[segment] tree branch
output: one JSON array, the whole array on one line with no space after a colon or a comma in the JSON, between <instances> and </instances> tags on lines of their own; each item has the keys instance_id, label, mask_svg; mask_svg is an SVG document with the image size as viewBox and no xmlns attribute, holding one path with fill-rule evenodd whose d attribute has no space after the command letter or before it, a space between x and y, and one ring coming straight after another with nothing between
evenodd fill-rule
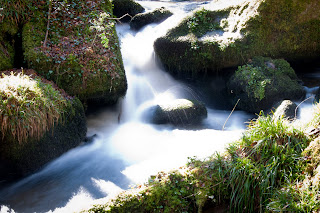
<instances>
[{"instance_id":1,"label":"tree branch","mask_svg":"<svg viewBox=\"0 0 320 213\"><path fill-rule=\"evenodd\" d=\"M50 21L52 8L52 0L50 0L49 3L49 11L48 15L47 28L44 42L43 43L43 47L47 46L46 45L48 36L49 28Z\"/></svg>"}]
</instances>

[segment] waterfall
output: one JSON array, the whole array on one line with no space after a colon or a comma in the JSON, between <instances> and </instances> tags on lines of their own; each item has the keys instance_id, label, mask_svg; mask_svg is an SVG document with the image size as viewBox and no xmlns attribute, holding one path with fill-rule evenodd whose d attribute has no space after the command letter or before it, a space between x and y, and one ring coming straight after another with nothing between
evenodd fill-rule
<instances>
[{"instance_id":1,"label":"waterfall","mask_svg":"<svg viewBox=\"0 0 320 213\"><path fill-rule=\"evenodd\" d=\"M143 121L141 114L147 107L157 103L166 102L179 98L186 98L201 99L198 93L189 86L175 79L167 73L157 64L153 49L153 40L164 34L192 10L207 3L205 2L169 2L139 1L148 11L160 6L166 6L175 14L162 23L148 25L138 32L132 32L127 24L117 26L128 83L128 89L126 97L119 102L118 108L108 108L88 116L88 136L96 134L97 136L92 143L83 145L71 150L49 164L43 170L23 179L0 191L0 205L5 205L2 210L7 212L9 207L18 212L58 212L79 211L93 204L102 203L120 191L127 189L132 185L146 181L149 176L161 171L167 171L184 165L189 157L196 156L200 158L206 157L217 151L223 151L226 144L239 138L250 116L243 112L234 112L228 121L225 132L221 130L224 123L231 111L219 110L208 107L208 117L205 121L205 128L194 130L179 129L170 125L153 125Z\"/></svg>"}]
</instances>

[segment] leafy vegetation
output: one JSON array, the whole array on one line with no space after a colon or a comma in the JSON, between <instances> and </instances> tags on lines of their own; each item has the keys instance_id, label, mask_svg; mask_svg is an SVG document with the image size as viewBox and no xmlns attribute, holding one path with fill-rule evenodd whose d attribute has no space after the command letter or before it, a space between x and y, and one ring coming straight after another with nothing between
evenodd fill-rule
<instances>
[{"instance_id":1,"label":"leafy vegetation","mask_svg":"<svg viewBox=\"0 0 320 213\"><path fill-rule=\"evenodd\" d=\"M259 113L260 110L265 110L272 107L277 102L286 99L298 100L304 96L304 92L302 87L299 83L298 79L294 71L291 67L289 63L282 59L273 59L265 57L255 57L247 64L239 67L232 77L229 79L228 86L229 91L233 91L229 94L233 97L233 101L239 99L243 100L239 103L239 108L250 112Z\"/></svg>"},{"instance_id":2,"label":"leafy vegetation","mask_svg":"<svg viewBox=\"0 0 320 213\"><path fill-rule=\"evenodd\" d=\"M2 73L0 80L0 110L1 114L0 118L1 128L1 136L3 137L9 135L16 139L20 143L25 142L28 137L35 138L39 138L62 117L67 107L71 105L67 98L69 97L55 88L52 84L43 81L33 73L30 71L26 71L29 75L25 74L22 69L22 72L8 74Z\"/></svg>"}]
</instances>

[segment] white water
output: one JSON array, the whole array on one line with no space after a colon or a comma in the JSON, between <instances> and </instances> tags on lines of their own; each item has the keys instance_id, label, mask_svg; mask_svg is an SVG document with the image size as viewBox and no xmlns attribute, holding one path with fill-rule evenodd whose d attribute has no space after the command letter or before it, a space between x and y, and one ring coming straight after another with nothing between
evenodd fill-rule
<instances>
[{"instance_id":1,"label":"white water","mask_svg":"<svg viewBox=\"0 0 320 213\"><path fill-rule=\"evenodd\" d=\"M0 212L10 212L9 206L17 212L77 212L95 203L102 203L123 189L127 189L130 185L146 181L149 176L160 171L174 169L185 164L188 157L196 156L203 158L212 154L216 151L222 151L227 143L236 140L240 135L245 126L244 122L248 121L249 116L242 112L234 112L228 121L225 132L221 130L230 112L208 108L208 117L203 124L205 128L198 130L189 130L177 129L168 125L152 125L141 121L141 111L155 102L162 102L169 101L175 98L199 98L198 94L185 84L175 80L168 74L156 65L153 50L153 40L162 35L188 12L203 3L164 3L144 1L140 3L149 9L165 5L175 12L175 15L158 25L149 25L137 33L130 30L127 24L116 27L120 38L128 84L128 89L126 97L119 105L119 109L106 109L88 117L88 135L98 134L98 137L91 143L75 148L49 164L41 171L14 184L8 188L0 192L0 199L5 207L0 207ZM120 125L118 121L118 116L121 111Z\"/></svg>"}]
</instances>

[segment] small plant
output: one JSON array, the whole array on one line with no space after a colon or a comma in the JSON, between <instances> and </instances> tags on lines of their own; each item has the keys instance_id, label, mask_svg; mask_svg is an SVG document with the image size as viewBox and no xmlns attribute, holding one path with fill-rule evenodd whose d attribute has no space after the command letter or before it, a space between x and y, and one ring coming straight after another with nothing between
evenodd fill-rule
<instances>
[{"instance_id":1,"label":"small plant","mask_svg":"<svg viewBox=\"0 0 320 213\"><path fill-rule=\"evenodd\" d=\"M205 9L202 9L194 13L194 15L187 19L187 26L190 32L194 34L198 37L199 37L201 36L207 32L218 30L222 30L223 29L220 25L219 18L226 15L225 13L227 12L223 11L217 11L213 12Z\"/></svg>"},{"instance_id":2,"label":"small plant","mask_svg":"<svg viewBox=\"0 0 320 213\"><path fill-rule=\"evenodd\" d=\"M246 92L249 98L251 96L258 101L261 101L265 96L265 92L266 86L271 84L271 79L267 77L267 76L263 74L262 68L254 66L250 64L247 65L239 66L238 69L235 74L235 79L239 79L241 82L241 84L246 85L245 88Z\"/></svg>"},{"instance_id":3,"label":"small plant","mask_svg":"<svg viewBox=\"0 0 320 213\"><path fill-rule=\"evenodd\" d=\"M291 183L298 179L304 168L302 152L307 146L310 140L299 130L289 126L284 120L273 120L271 116L267 116L261 115L257 120L250 122L248 129L241 140L236 144L229 147L228 151L230 154L233 163L229 178L232 191L231 201L236 211L244 209L250 208L249 212L254 212L258 210L264 209L272 194L280 187Z\"/></svg>"}]
</instances>

